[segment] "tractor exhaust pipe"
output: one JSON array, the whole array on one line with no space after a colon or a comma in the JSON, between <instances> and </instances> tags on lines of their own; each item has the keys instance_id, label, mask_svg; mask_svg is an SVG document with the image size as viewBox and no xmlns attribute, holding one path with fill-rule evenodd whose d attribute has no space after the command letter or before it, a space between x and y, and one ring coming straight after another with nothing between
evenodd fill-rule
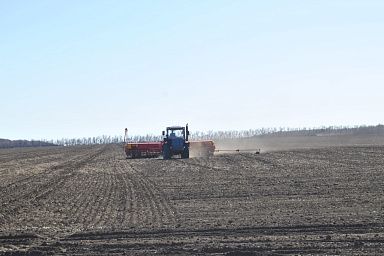
<instances>
[{"instance_id":1,"label":"tractor exhaust pipe","mask_svg":"<svg viewBox=\"0 0 384 256\"><path fill-rule=\"evenodd\" d=\"M125 144L127 142L128 136L128 130L129 129L125 128L124 142Z\"/></svg>"},{"instance_id":2,"label":"tractor exhaust pipe","mask_svg":"<svg viewBox=\"0 0 384 256\"><path fill-rule=\"evenodd\" d=\"M186 125L186 141L189 141L189 137L190 133L189 135L188 122Z\"/></svg>"}]
</instances>

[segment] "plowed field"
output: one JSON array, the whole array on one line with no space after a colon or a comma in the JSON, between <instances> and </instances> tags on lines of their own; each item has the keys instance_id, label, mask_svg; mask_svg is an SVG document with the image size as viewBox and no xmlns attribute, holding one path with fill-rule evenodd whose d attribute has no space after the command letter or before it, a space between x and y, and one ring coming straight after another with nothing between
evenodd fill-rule
<instances>
[{"instance_id":1,"label":"plowed field","mask_svg":"<svg viewBox=\"0 0 384 256\"><path fill-rule=\"evenodd\" d=\"M275 152L257 155L249 153L218 155L208 159L203 158L177 159L166 161L159 159L126 159L120 145L85 147L66 147L0 150L0 255L47 255L58 254L95 255L99 254L132 255L165 254L178 255L259 255L316 254L372 255L384 254L384 146L338 147Z\"/></svg>"}]
</instances>

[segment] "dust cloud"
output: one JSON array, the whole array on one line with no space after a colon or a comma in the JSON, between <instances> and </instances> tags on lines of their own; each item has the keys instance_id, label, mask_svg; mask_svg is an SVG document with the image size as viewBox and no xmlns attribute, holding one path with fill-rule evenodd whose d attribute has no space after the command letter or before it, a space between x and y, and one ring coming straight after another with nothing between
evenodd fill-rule
<instances>
[{"instance_id":1,"label":"dust cloud","mask_svg":"<svg viewBox=\"0 0 384 256\"><path fill-rule=\"evenodd\" d=\"M329 136L260 136L248 138L229 139L215 140L216 149L220 151L215 154L226 153L231 153L219 150L243 150L251 152L256 152L257 148L262 153L277 151L283 151L299 149L314 148L319 148L337 146L353 146L376 145L384 145L384 136L366 135L333 135Z\"/></svg>"}]
</instances>

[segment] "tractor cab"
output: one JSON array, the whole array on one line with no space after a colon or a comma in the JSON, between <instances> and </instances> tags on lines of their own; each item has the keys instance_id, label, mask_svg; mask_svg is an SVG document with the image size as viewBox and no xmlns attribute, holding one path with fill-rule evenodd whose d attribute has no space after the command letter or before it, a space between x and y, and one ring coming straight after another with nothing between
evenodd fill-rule
<instances>
[{"instance_id":1,"label":"tractor cab","mask_svg":"<svg viewBox=\"0 0 384 256\"><path fill-rule=\"evenodd\" d=\"M176 155L180 155L182 159L183 158L189 158L189 145L188 138L189 134L188 125L186 125L186 127L177 126L167 127L165 132L164 130L163 133L163 158L165 159L169 159L173 156Z\"/></svg>"}]
</instances>

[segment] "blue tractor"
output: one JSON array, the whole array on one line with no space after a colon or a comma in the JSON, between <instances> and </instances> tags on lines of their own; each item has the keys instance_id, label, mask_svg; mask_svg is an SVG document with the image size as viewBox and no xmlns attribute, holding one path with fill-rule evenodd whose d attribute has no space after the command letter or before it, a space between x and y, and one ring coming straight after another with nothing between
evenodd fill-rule
<instances>
[{"instance_id":1,"label":"blue tractor","mask_svg":"<svg viewBox=\"0 0 384 256\"><path fill-rule=\"evenodd\" d=\"M176 155L180 155L182 159L183 158L189 158L189 143L188 138L189 134L188 125L187 123L186 127L177 126L167 127L165 132L164 130L162 134L164 138L163 140L162 147L162 151L163 159L169 159Z\"/></svg>"}]
</instances>

